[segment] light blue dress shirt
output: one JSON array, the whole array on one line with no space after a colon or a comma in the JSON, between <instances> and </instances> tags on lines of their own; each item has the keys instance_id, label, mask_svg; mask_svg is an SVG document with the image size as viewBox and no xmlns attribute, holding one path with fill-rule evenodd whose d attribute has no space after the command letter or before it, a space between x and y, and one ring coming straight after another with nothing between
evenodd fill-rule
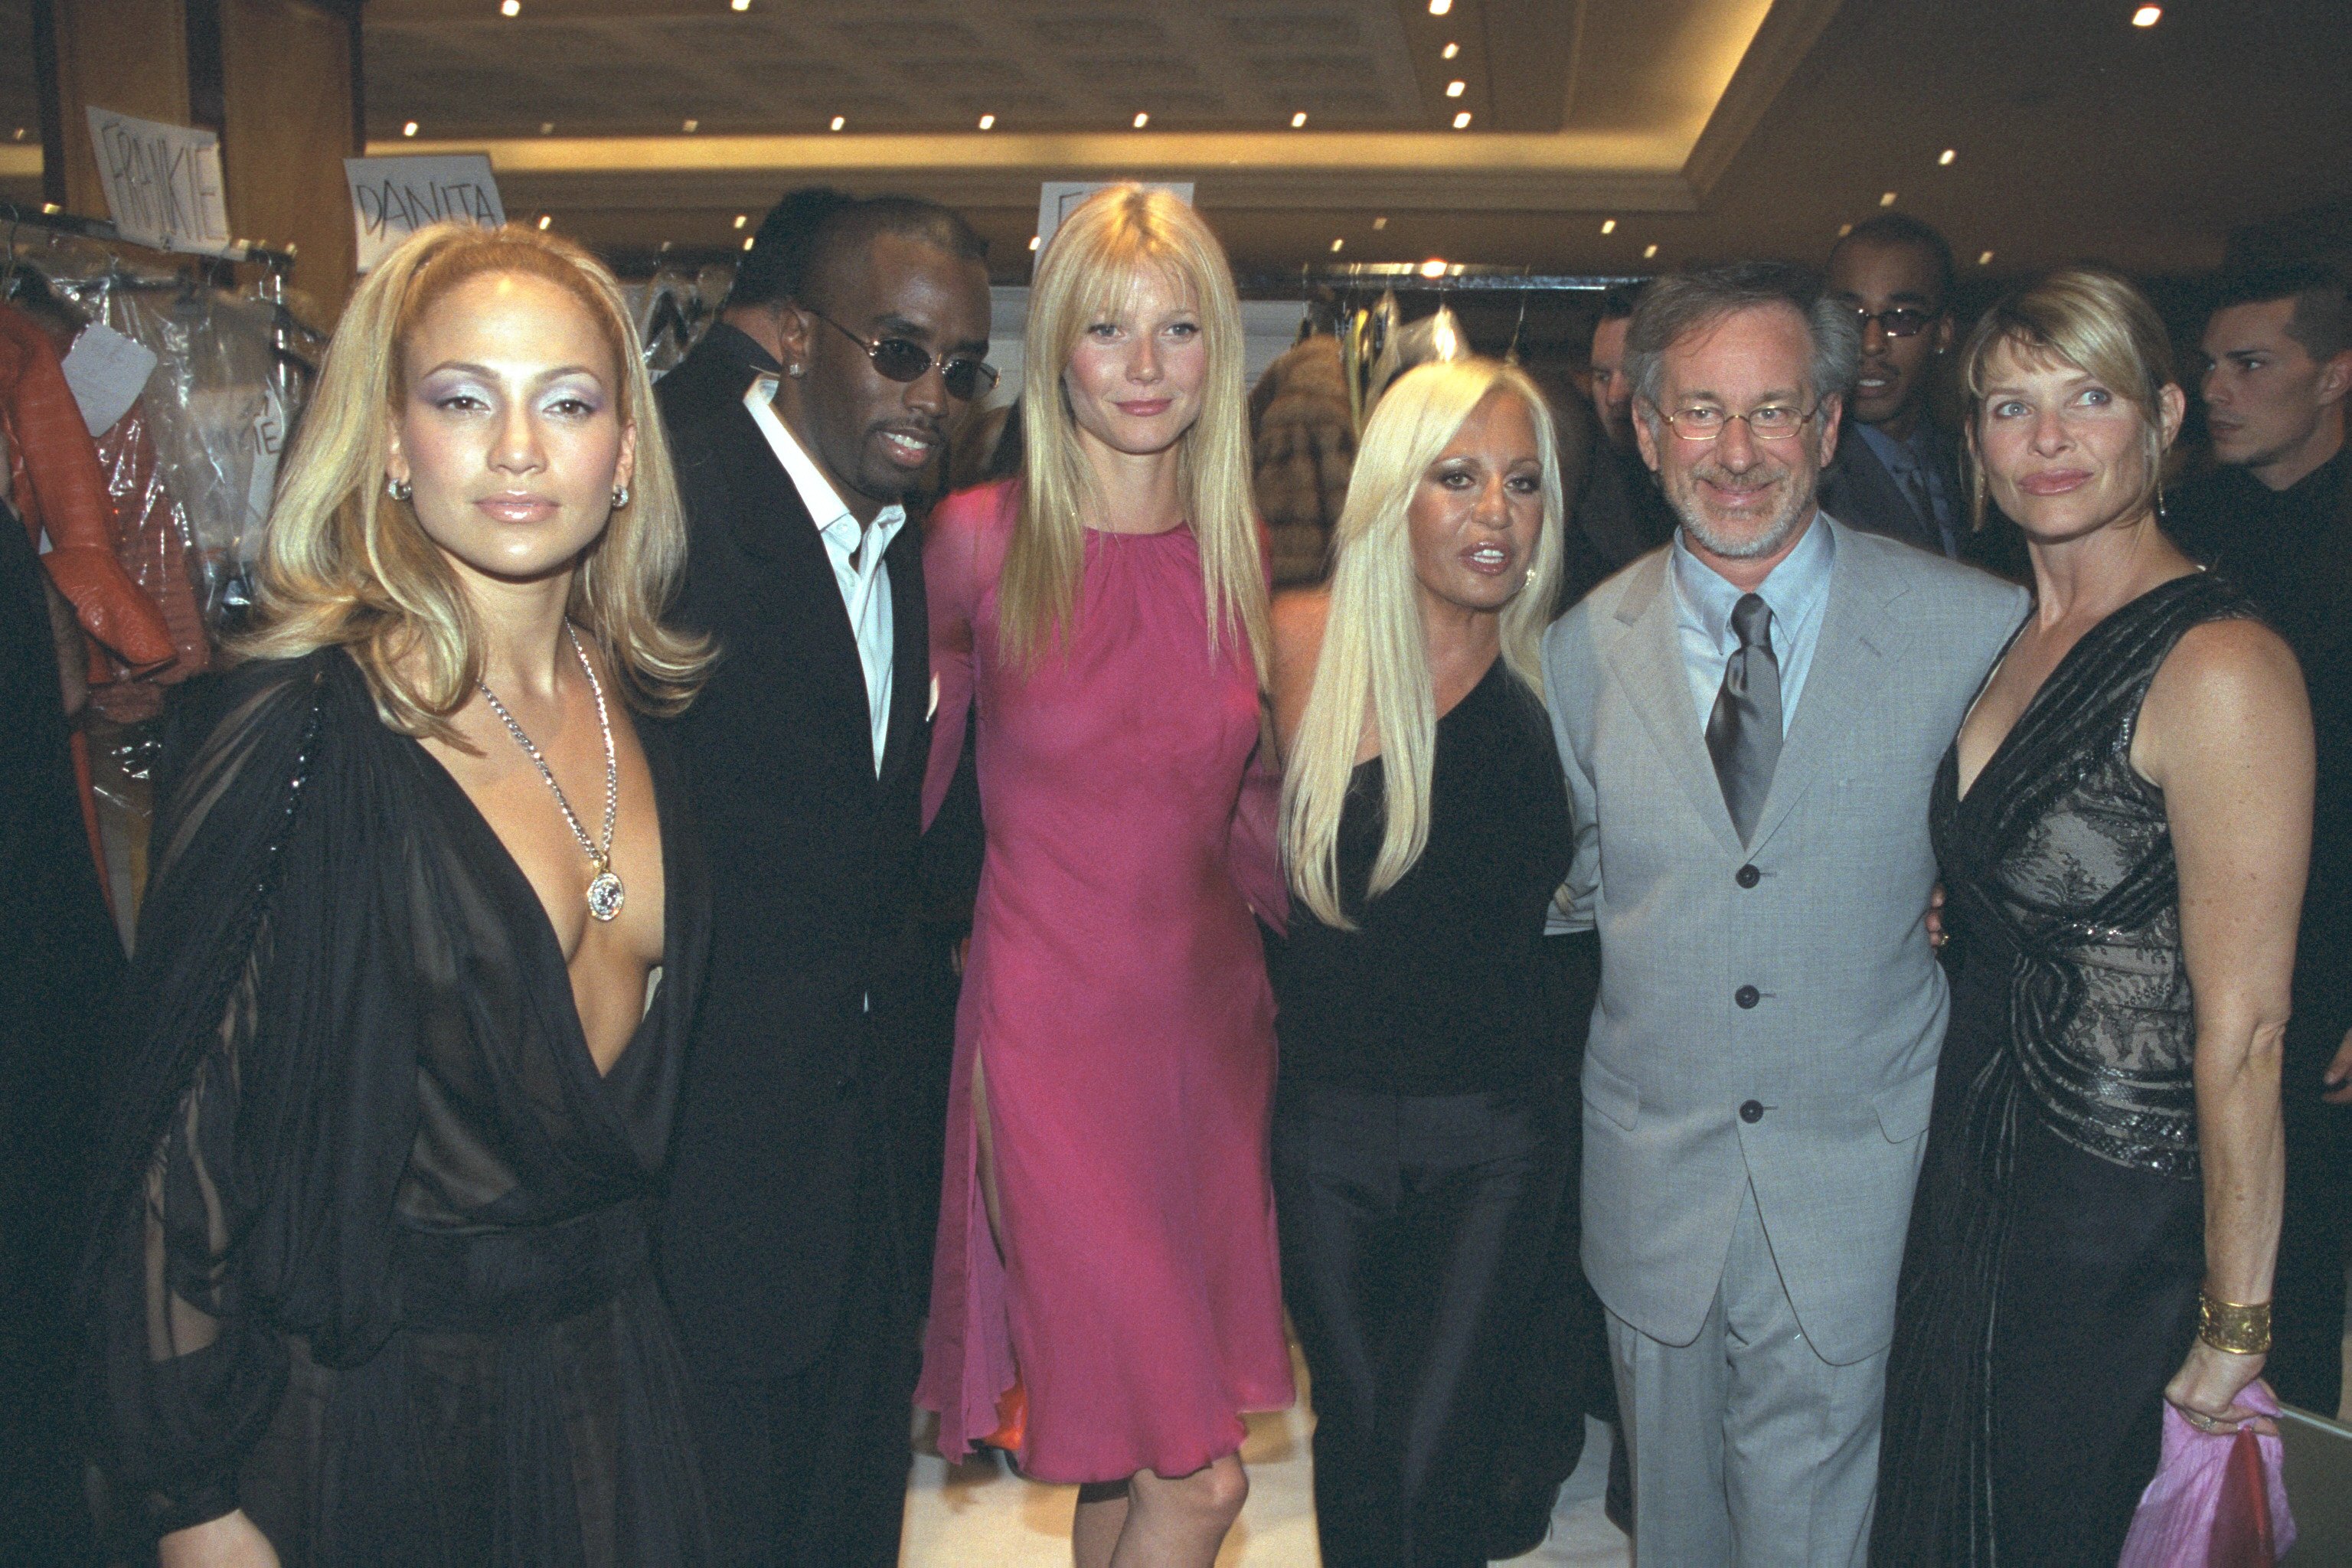
<instances>
[{"instance_id":1,"label":"light blue dress shirt","mask_svg":"<svg viewBox=\"0 0 2352 1568\"><path fill-rule=\"evenodd\" d=\"M1769 639L1780 670L1784 737L1793 721L1818 639L1828 595L1836 544L1825 516L1818 512L1796 546L1777 564L1758 590L1770 612ZM1689 549L1679 528L1671 544L1670 574L1677 613L1678 642L1702 733L1720 691L1727 661L1739 646L1730 617L1743 592L1700 561Z\"/></svg>"}]
</instances>

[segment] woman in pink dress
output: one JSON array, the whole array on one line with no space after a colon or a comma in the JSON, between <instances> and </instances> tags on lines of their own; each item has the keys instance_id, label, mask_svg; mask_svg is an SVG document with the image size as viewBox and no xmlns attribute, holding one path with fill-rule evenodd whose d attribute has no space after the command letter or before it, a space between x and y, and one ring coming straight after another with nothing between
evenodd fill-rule
<instances>
[{"instance_id":1,"label":"woman in pink dress","mask_svg":"<svg viewBox=\"0 0 2352 1568\"><path fill-rule=\"evenodd\" d=\"M1187 205L1130 185L1099 193L1070 215L1041 258L1025 337L1024 476L950 498L935 516L925 558L939 704L925 802L935 813L959 761L966 722L975 722L986 853L960 1009L932 1307L919 1402L941 1414L941 1450L958 1459L998 1429L1016 1383L1027 1405L1015 1458L1034 1479L1082 1484L1073 1545L1079 1566L1209 1564L1244 1499L1242 1412L1284 1408L1295 1398L1282 1321L1267 1147L1275 1057L1273 1005L1252 910L1277 920L1286 906L1272 838L1273 774L1260 768L1265 566L1249 498L1239 310L1221 247Z\"/></svg>"}]
</instances>

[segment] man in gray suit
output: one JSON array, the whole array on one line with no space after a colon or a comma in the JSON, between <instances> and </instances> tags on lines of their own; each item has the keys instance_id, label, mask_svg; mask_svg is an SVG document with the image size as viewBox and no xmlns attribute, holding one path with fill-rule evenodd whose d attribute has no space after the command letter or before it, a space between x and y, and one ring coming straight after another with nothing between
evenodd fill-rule
<instances>
[{"instance_id":1,"label":"man in gray suit","mask_svg":"<svg viewBox=\"0 0 2352 1568\"><path fill-rule=\"evenodd\" d=\"M1931 782L1970 700L2026 606L2022 592L1969 568L1833 521L1815 503L1859 351L1854 319L1796 268L1752 264L1670 276L1653 285L1630 330L1639 444L1680 518L1675 540L1613 576L1551 628L1544 647L1546 683L1579 828L1564 929L1598 929L1603 972L1584 1068L1583 1262L1604 1304L1633 1474L1636 1549L1643 1562L1670 1564L1861 1563L1866 1551L1895 1285L1948 1002L1923 920L1937 873L1927 826Z\"/></svg>"}]
</instances>

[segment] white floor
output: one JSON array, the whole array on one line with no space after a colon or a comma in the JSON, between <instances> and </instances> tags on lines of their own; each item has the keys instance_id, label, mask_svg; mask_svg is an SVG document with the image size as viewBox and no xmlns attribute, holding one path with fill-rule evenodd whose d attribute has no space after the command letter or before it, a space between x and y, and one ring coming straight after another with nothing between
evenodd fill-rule
<instances>
[{"instance_id":1,"label":"white floor","mask_svg":"<svg viewBox=\"0 0 2352 1568\"><path fill-rule=\"evenodd\" d=\"M1066 1568L1076 1489L1032 1482L1015 1476L993 1458L951 1468L939 1456L927 1430L918 1431L919 1450L907 1509L902 1563L905 1568ZM1220 1568L1317 1568L1320 1562L1314 1531L1306 1374L1297 1368L1302 1397L1298 1409L1253 1418L1242 1455L1251 1475L1250 1495L1240 1521L1218 1560ZM1534 1568L1617 1568L1630 1563L1626 1540L1603 1516L1601 1500L1608 1458L1608 1429L1591 1423L1583 1461L1563 1489L1549 1539L1536 1552L1510 1562Z\"/></svg>"}]
</instances>

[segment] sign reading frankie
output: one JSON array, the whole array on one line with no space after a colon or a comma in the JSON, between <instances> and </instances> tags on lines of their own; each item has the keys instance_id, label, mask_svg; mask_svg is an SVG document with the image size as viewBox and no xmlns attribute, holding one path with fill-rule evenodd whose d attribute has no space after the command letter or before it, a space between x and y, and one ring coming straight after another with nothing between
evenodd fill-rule
<instances>
[{"instance_id":1,"label":"sign reading frankie","mask_svg":"<svg viewBox=\"0 0 2352 1568\"><path fill-rule=\"evenodd\" d=\"M92 106L87 109L104 197L119 235L125 240L158 249L223 255L235 248L226 208L218 138L212 132L139 119Z\"/></svg>"}]
</instances>

